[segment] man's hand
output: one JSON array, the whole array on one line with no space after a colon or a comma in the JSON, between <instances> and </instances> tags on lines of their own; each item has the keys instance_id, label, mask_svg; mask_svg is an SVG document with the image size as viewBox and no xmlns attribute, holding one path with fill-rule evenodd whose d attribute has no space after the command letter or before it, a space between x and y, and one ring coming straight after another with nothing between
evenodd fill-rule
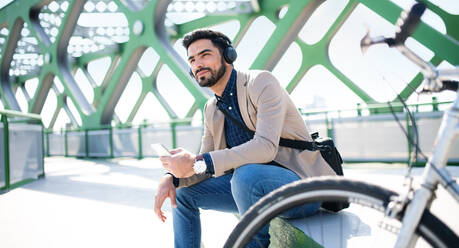
<instances>
[{"instance_id":1,"label":"man's hand","mask_svg":"<svg viewBox=\"0 0 459 248\"><path fill-rule=\"evenodd\" d=\"M161 179L161 180L156 193L154 207L155 212L160 220L165 223L166 218L164 214L161 209L162 206L165 200L165 199L169 197L171 202L172 207L176 208L177 207L176 198L176 190L174 185L173 184L173 180L171 175L167 174Z\"/></svg>"},{"instance_id":2,"label":"man's hand","mask_svg":"<svg viewBox=\"0 0 459 248\"><path fill-rule=\"evenodd\" d=\"M195 155L183 149L179 148L171 151L172 156L161 156L160 159L164 168L173 175L178 178L184 178L189 177L195 174L193 168L194 163L195 159Z\"/></svg>"}]
</instances>

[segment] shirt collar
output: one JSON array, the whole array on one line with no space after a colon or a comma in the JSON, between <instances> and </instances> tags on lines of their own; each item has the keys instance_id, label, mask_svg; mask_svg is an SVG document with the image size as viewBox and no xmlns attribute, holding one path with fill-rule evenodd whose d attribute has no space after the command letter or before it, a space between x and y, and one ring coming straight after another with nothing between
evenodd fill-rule
<instances>
[{"instance_id":1,"label":"shirt collar","mask_svg":"<svg viewBox=\"0 0 459 248\"><path fill-rule=\"evenodd\" d=\"M236 83L237 73L235 69L232 69L232 72L230 78L227 83L221 97L220 97L216 95L215 96L218 101L220 101L224 99L228 99L231 96L236 94Z\"/></svg>"}]
</instances>

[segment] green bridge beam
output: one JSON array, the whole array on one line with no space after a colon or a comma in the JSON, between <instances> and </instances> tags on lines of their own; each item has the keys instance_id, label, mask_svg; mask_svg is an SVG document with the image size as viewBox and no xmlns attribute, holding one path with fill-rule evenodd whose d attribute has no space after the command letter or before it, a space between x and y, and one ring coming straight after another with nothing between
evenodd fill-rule
<instances>
[{"instance_id":1,"label":"green bridge beam","mask_svg":"<svg viewBox=\"0 0 459 248\"><path fill-rule=\"evenodd\" d=\"M87 128L105 127L114 123L118 125L129 125L138 114L147 94L151 92L171 119L193 117L204 105L209 96L188 74L188 65L173 47L173 43L193 30L235 21L239 24L233 42L236 49L258 17L264 16L275 25L274 30L250 66L251 68L273 70L292 43L296 43L301 49L301 65L285 88L289 93L293 92L309 70L316 65L322 65L363 101L368 104L377 102L358 83L353 81L331 62L329 56L329 44L358 5L363 5L394 25L403 10L390 0L349 0L320 41L310 46L297 36L310 18L327 1L323 0L284 0L234 1L222 9L210 1L201 1L200 8L195 0L192 11L177 7L178 1L168 0L154 0L146 2L111 0L15 0L0 10L0 96L5 109L41 114L49 97L56 97L56 103L51 120L47 128L53 128L61 112L67 115L73 126ZM459 28L459 17L449 13L426 0L428 8L442 19L446 27L446 35L422 22L412 37L435 53L430 62L436 65L444 61L454 65L459 64ZM169 68L193 99L184 117L178 115L169 98L158 91L157 78L161 70L165 67ZM141 78L142 89L126 120L121 121L114 112L134 73ZM125 19L127 26L111 27L103 25L85 26L78 22L82 16L94 14L117 14ZM96 82L88 70L88 65L101 58L111 58L102 82ZM143 73L138 64L144 53L149 48L153 49L159 57L157 64L152 64L153 72L148 75ZM77 69L81 70L90 83L94 99L90 103L75 76ZM406 100L422 82L422 76L418 74L399 93ZM191 12L199 17L175 24L168 14L187 15ZM28 104L27 109L21 109L15 93L21 91ZM35 78L39 83L33 92L28 92L27 81ZM289 8L283 17L278 16L283 7ZM33 66L24 54L35 58ZM90 47L89 51L78 53L76 50ZM127 38L122 41L114 39L123 35Z\"/></svg>"}]
</instances>

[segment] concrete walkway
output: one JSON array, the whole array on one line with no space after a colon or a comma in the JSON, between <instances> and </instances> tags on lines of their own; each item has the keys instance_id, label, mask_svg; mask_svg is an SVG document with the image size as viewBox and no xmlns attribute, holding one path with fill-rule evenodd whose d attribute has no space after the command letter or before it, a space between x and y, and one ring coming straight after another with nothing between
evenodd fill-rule
<instances>
[{"instance_id":1,"label":"concrete walkway","mask_svg":"<svg viewBox=\"0 0 459 248\"><path fill-rule=\"evenodd\" d=\"M141 159L85 160L70 158L53 157L45 159L45 178L0 195L0 248L54 248L107 247L114 248L139 247L173 247L172 218L168 199L163 208L169 219L164 223L160 222L153 211L155 192L159 179L164 173L158 160L153 158ZM238 220L233 214L224 214L213 211L202 211L202 224L206 227L203 231L203 241L206 247L221 247Z\"/></svg>"},{"instance_id":2,"label":"concrete walkway","mask_svg":"<svg viewBox=\"0 0 459 248\"><path fill-rule=\"evenodd\" d=\"M164 224L158 220L153 210L155 192L159 179L164 172L157 159L149 158L140 160L134 159L84 160L72 158L54 157L45 159L45 178L31 183L0 195L0 248L23 248L36 247L40 248L65 247L111 247L173 247L173 235L169 200L165 203L164 210L169 218ZM406 169L399 165L369 165L360 164L345 167L345 173L348 177L364 179L393 188L399 188L403 179L403 175ZM203 241L205 247L222 247L225 240L237 222L235 215L209 211L202 211ZM446 211L453 205L457 210L457 204L449 196L443 197L438 203L434 204L434 211L458 230L459 222L459 212ZM457 179L459 175L459 167L455 167L451 170ZM414 174L419 175L420 170L416 169Z\"/></svg>"}]
</instances>

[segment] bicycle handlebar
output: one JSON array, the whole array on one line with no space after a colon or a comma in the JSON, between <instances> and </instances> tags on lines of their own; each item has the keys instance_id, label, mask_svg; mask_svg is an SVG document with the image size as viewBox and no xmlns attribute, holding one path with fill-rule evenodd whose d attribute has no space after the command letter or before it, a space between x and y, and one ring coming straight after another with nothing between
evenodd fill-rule
<instances>
[{"instance_id":1,"label":"bicycle handlebar","mask_svg":"<svg viewBox=\"0 0 459 248\"><path fill-rule=\"evenodd\" d=\"M398 29L393 40L394 44L391 45L396 45L403 44L409 36L413 35L412 34L419 24L421 16L422 16L426 8L426 4L419 2L412 6L412 7L408 13L404 12L397 21L397 25Z\"/></svg>"},{"instance_id":2,"label":"bicycle handlebar","mask_svg":"<svg viewBox=\"0 0 459 248\"><path fill-rule=\"evenodd\" d=\"M455 92L458 91L459 82L457 81L447 80L443 80L442 82L443 86L442 84L442 89L440 90L450 90Z\"/></svg>"},{"instance_id":3,"label":"bicycle handlebar","mask_svg":"<svg viewBox=\"0 0 459 248\"><path fill-rule=\"evenodd\" d=\"M389 47L396 46L402 46L408 37L412 34L419 24L420 18L423 14L427 6L421 2L413 5L409 12L403 12L397 21L396 25L398 30L393 38L380 37L376 37L372 38L368 30L367 34L363 37L360 43L361 49L364 54L369 47L375 44L386 43Z\"/></svg>"},{"instance_id":4,"label":"bicycle handlebar","mask_svg":"<svg viewBox=\"0 0 459 248\"><path fill-rule=\"evenodd\" d=\"M409 12L402 12L402 13L396 24L398 29L394 37L385 37L381 36L377 37L370 37L369 29L365 36L361 39L360 46L363 54L365 53L370 46L377 44L386 44L390 47L396 48L406 57L422 69L421 71L427 81L422 92L437 92L447 90L458 91L458 82L449 80L449 78L442 78L444 72L440 73L438 69L430 63L425 61L415 53L406 47L404 44L407 38L412 35L419 24L421 16L422 16L426 9L426 4L419 2L412 6ZM453 75L458 75L459 66L455 68Z\"/></svg>"}]
</instances>

